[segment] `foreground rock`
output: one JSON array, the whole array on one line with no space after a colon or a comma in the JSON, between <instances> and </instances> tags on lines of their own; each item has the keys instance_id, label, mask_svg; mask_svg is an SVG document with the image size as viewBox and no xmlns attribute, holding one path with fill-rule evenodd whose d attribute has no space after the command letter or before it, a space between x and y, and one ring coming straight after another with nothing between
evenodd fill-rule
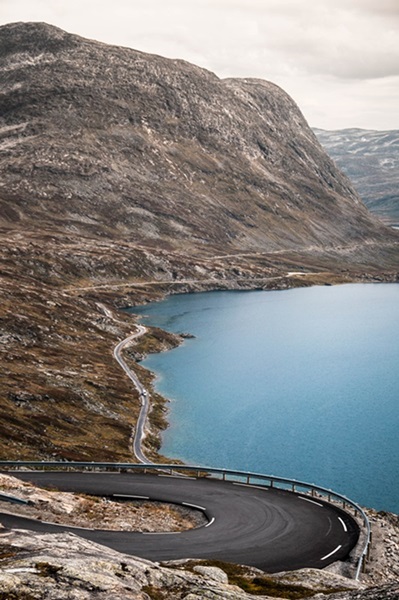
<instances>
[{"instance_id":1,"label":"foreground rock","mask_svg":"<svg viewBox=\"0 0 399 600\"><path fill-rule=\"evenodd\" d=\"M268 576L259 571L221 563L220 566L209 566L196 561L161 565L137 558L127 556L69 534L47 535L22 531L0 530L0 587L2 598L38 600L109 600L148 600L155 599L198 600L202 599L217 600L250 600L255 592L257 598L304 598L312 596L321 600L396 600L399 596L399 582L365 590L365 586L332 573L310 569Z\"/></svg>"},{"instance_id":2,"label":"foreground rock","mask_svg":"<svg viewBox=\"0 0 399 600\"><path fill-rule=\"evenodd\" d=\"M112 599L117 600L168 598L194 600L206 598L213 600L222 598L229 600L254 598L238 586L229 584L227 574L219 567L202 566L194 564L162 566L151 562L123 555L70 534L44 535L29 532L0 530L0 587L3 597L10 599L17 598L60 600ZM295 581L290 581L288 575L274 578L265 577L264 573L241 569L239 580L242 585L247 581L248 587L257 586L261 589L273 589L273 597L280 588L281 594L296 591L298 599L308 593L326 590L358 589L362 587L342 577L318 572L316 586L305 583L315 574L305 571L302 578L298 575ZM266 593L256 597L269 598Z\"/></svg>"}]
</instances>

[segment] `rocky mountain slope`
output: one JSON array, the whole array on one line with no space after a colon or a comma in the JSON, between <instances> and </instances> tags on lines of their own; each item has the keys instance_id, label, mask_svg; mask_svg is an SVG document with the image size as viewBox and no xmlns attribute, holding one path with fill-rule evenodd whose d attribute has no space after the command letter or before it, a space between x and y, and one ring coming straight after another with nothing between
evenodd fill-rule
<instances>
[{"instance_id":1,"label":"rocky mountain slope","mask_svg":"<svg viewBox=\"0 0 399 600\"><path fill-rule=\"evenodd\" d=\"M0 214L4 225L56 225L64 231L127 237L139 241L183 247L213 246L250 251L332 245L384 236L384 230L369 216L349 182L324 153L293 100L278 87L266 81L246 79L221 80L213 74L194 65L83 39L45 24L18 23L0 28L0 69L2 85L0 100L1 163Z\"/></svg>"},{"instance_id":2,"label":"rocky mountain slope","mask_svg":"<svg viewBox=\"0 0 399 600\"><path fill-rule=\"evenodd\" d=\"M255 80L223 80L194 65L83 39L42 23L18 23L0 27L0 327L0 455L4 457L50 457L101 460L131 460L130 437L140 403L111 355L114 344L133 330L133 319L113 308L161 297L166 293L213 289L268 289L359 280L396 281L399 268L399 235L371 217L350 185L323 150L293 101L272 83ZM166 424L162 400L155 395L147 441L150 453L160 448L156 434ZM143 352L176 343L160 332L153 332L140 342ZM141 372L147 386L151 384L150 374Z\"/></svg>"},{"instance_id":3,"label":"rocky mountain slope","mask_svg":"<svg viewBox=\"0 0 399 600\"><path fill-rule=\"evenodd\" d=\"M333 131L314 129L316 135L321 143L342 171L349 177L368 208L388 223L399 224L399 130L383 131L356 129L348 129Z\"/></svg>"}]
</instances>

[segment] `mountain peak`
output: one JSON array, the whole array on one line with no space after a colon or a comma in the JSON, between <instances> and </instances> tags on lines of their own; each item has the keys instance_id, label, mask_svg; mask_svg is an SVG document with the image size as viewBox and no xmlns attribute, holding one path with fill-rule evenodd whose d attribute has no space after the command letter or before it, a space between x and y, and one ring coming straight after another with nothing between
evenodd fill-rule
<instances>
[{"instance_id":1,"label":"mountain peak","mask_svg":"<svg viewBox=\"0 0 399 600\"><path fill-rule=\"evenodd\" d=\"M57 52L64 48L76 45L76 40L77 36L72 35L55 26L42 22L16 22L0 27L0 56L3 60L8 53L18 53L27 52L31 53L44 52Z\"/></svg>"}]
</instances>

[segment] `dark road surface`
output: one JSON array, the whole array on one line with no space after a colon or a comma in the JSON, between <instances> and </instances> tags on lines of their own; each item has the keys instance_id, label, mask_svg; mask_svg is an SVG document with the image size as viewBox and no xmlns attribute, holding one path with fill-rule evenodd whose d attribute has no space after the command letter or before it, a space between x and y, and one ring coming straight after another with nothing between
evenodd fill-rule
<instances>
[{"instance_id":1,"label":"dark road surface","mask_svg":"<svg viewBox=\"0 0 399 600\"><path fill-rule=\"evenodd\" d=\"M307 567L322 568L335 561L344 559L358 540L359 527L349 514L321 500L282 490L244 485L203 478L199 479L165 475L101 473L19 472L12 474L21 479L45 486L54 486L61 490L109 497L115 494L148 498L154 500L194 505L204 512L208 520L207 526L179 533L143 533L90 530L47 524L41 522L0 513L0 521L6 527L52 532L70 531L82 537L104 545L121 552L157 561L185 558L200 558L215 559L258 567L268 573Z\"/></svg>"}]
</instances>

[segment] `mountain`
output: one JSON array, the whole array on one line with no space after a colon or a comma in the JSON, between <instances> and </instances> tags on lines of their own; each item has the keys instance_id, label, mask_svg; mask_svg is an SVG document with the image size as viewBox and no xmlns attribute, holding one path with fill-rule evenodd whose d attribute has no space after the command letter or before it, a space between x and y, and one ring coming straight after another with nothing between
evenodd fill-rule
<instances>
[{"instance_id":1,"label":"mountain","mask_svg":"<svg viewBox=\"0 0 399 600\"><path fill-rule=\"evenodd\" d=\"M249 79L220 79L210 72L190 64L84 39L43 23L17 23L0 27L0 376L0 457L49 458L131 461L131 435L139 408L139 399L111 354L114 345L132 331L134 319L116 308L158 299L169 293L218 289L280 289L294 286L357 281L397 281L399 261L399 234L370 215L348 180L325 153L292 99L273 83ZM152 376L133 361L138 356L179 343L159 330L152 331L126 356L150 390ZM156 461L160 444L158 433L165 425L165 401L153 393L145 450Z\"/></svg>"},{"instance_id":2,"label":"mountain","mask_svg":"<svg viewBox=\"0 0 399 600\"><path fill-rule=\"evenodd\" d=\"M358 129L357 128L332 131L313 129L320 142L339 167L351 180L367 207L374 213L388 223L399 224L399 130L381 131Z\"/></svg>"},{"instance_id":3,"label":"mountain","mask_svg":"<svg viewBox=\"0 0 399 600\"><path fill-rule=\"evenodd\" d=\"M84 39L43 23L16 23L0 27L0 458L5 459L32 459L133 461L132 440L141 400L113 357L114 346L134 330L134 319L118 308L158 299L169 293L220 289L282 289L293 286L361 281L398 281L399 235L369 214L350 182L328 157L291 98L273 83L250 79L223 79L194 65ZM59 537L52 546L47 538L6 531L1 557L10 563L23 551L29 575L4 572L2 588L7 597L46 593L49 598L99 596L116 590L130 597L163 597L167 594L203 596L204 588L214 597L243 598L243 591L225 584L228 576L218 570L174 573L164 568L104 555L105 575L90 571L92 554L98 558L99 548L89 548L77 538ZM152 390L153 376L135 361L148 352L170 348L182 340L152 327L124 356L151 394L151 408L146 428L146 456L159 461L160 432L166 425L166 401ZM398 587L391 583L380 592L355 591L336 598L394 598ZM70 567L72 578L61 576ZM395 555L395 545L390 545L389 556ZM250 577L258 587L260 577Z\"/></svg>"},{"instance_id":4,"label":"mountain","mask_svg":"<svg viewBox=\"0 0 399 600\"><path fill-rule=\"evenodd\" d=\"M292 249L312 245L320 247L363 240L367 238L382 239L386 233L363 206L347 178L342 175L322 149L292 99L273 83L250 79L219 79L216 75L188 63L86 40L45 24L17 23L0 28L1 118L1 156L0 217L4 225L43 226L110 237L123 236L168 247L213 247L247 251Z\"/></svg>"}]
</instances>

